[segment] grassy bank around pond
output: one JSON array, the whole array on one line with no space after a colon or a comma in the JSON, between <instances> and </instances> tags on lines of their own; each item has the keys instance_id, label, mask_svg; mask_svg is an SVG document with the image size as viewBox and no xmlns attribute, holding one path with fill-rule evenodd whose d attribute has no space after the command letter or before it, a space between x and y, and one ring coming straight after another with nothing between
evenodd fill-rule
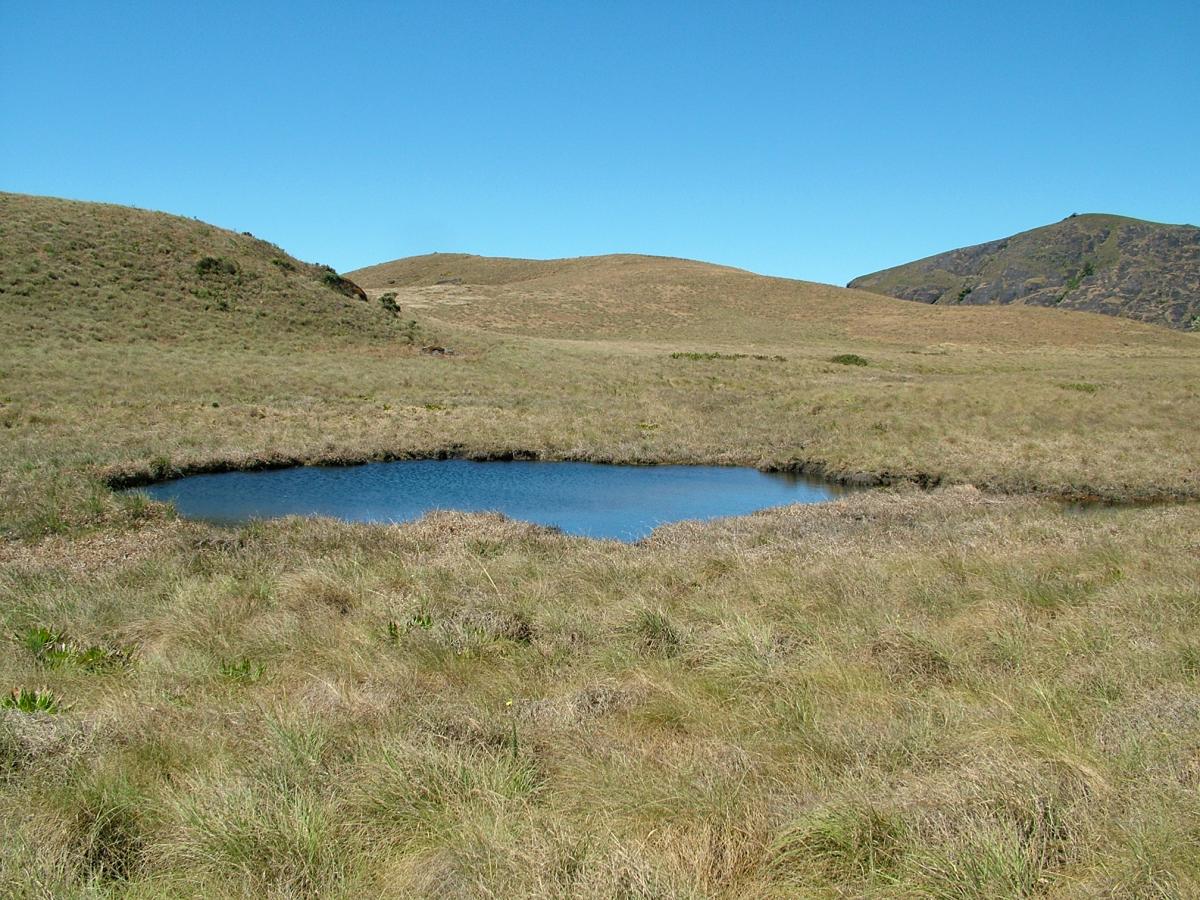
<instances>
[{"instance_id":1,"label":"grassy bank around pond","mask_svg":"<svg viewBox=\"0 0 1200 900\"><path fill-rule=\"evenodd\" d=\"M1200 497L1197 426L1200 416L1200 352L1127 353L1036 350L999 354L972 347L936 355L856 343L870 366L829 363L835 346L780 346L781 360L673 358L665 345L497 337L431 321L425 327L460 349L456 357L434 358L405 346L366 344L281 352L264 343L250 349L141 345L42 346L6 358L0 435L3 530L26 537L103 521L114 505L100 482L109 477L144 479L185 471L287 462L337 462L410 455L523 456L615 462L740 464L781 468L817 466L835 477L865 480L972 483L988 491L1053 494L1127 501Z\"/></svg>"},{"instance_id":2,"label":"grassy bank around pond","mask_svg":"<svg viewBox=\"0 0 1200 900\"><path fill-rule=\"evenodd\" d=\"M250 236L140 210L0 195L0 772L0 894L66 896L1186 896L1200 892L1200 504L1075 512L1038 495L1090 496L1122 501L1200 498L1200 337L1092 315L1017 308L943 309L677 260L625 257L543 263L441 257L391 264L360 276L366 300L335 275ZM290 519L219 531L108 488L108 482L204 469L442 454L823 468L836 477L898 482L894 488L712 524L671 526L636 546L577 539L486 516L441 515L393 528Z\"/></svg>"},{"instance_id":3,"label":"grassy bank around pond","mask_svg":"<svg viewBox=\"0 0 1200 900\"><path fill-rule=\"evenodd\" d=\"M990 498L971 488L861 493L828 505L787 508L714 524L665 527L643 546L577 539L494 517L440 514L403 527L361 527L320 520L283 520L230 531L159 517L135 529L5 548L0 679L52 698L55 713L0 710L0 816L6 836L0 884L19 895L246 896L1189 896L1200 890L1200 506L1070 513L1052 502Z\"/></svg>"}]
</instances>

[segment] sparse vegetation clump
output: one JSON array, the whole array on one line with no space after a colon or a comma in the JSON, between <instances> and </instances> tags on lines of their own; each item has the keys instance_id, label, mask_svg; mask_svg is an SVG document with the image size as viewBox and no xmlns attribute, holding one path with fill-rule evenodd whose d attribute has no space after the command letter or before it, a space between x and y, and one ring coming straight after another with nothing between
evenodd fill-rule
<instances>
[{"instance_id":1,"label":"sparse vegetation clump","mask_svg":"<svg viewBox=\"0 0 1200 900\"><path fill-rule=\"evenodd\" d=\"M836 355L830 358L830 362L843 365L864 367L869 365L868 360L860 355L851 353L845 353Z\"/></svg>"},{"instance_id":2,"label":"sparse vegetation clump","mask_svg":"<svg viewBox=\"0 0 1200 900\"><path fill-rule=\"evenodd\" d=\"M204 256L195 265L196 274L203 276L211 275L222 276L232 276L238 274L239 268L235 262L226 258L218 258L210 256Z\"/></svg>"},{"instance_id":3,"label":"sparse vegetation clump","mask_svg":"<svg viewBox=\"0 0 1200 900\"><path fill-rule=\"evenodd\" d=\"M51 691L44 689L14 688L9 693L0 695L0 709L8 709L15 710L25 713L57 713L61 708L61 702Z\"/></svg>"},{"instance_id":4,"label":"sparse vegetation clump","mask_svg":"<svg viewBox=\"0 0 1200 900\"><path fill-rule=\"evenodd\" d=\"M70 640L64 633L42 626L38 626L28 629L19 639L38 662L45 666L73 665L85 671L96 672L112 669L126 664L129 660L129 653L122 649L99 644L83 645Z\"/></svg>"},{"instance_id":5,"label":"sparse vegetation clump","mask_svg":"<svg viewBox=\"0 0 1200 900\"><path fill-rule=\"evenodd\" d=\"M221 676L228 681L237 684L253 684L262 678L266 666L248 659L241 659L232 661L222 660L219 669Z\"/></svg>"},{"instance_id":6,"label":"sparse vegetation clump","mask_svg":"<svg viewBox=\"0 0 1200 900\"><path fill-rule=\"evenodd\" d=\"M330 267L322 265L318 267L321 272L321 281L327 286L332 288L338 292L352 298L363 301L367 300L367 295L360 287L351 280L340 274Z\"/></svg>"}]
</instances>

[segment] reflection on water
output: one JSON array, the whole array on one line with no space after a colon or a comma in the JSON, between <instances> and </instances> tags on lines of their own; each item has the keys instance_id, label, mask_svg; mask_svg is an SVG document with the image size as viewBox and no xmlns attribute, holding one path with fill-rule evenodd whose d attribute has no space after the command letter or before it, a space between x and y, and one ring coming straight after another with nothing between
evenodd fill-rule
<instances>
[{"instance_id":1,"label":"reflection on water","mask_svg":"<svg viewBox=\"0 0 1200 900\"><path fill-rule=\"evenodd\" d=\"M844 492L843 488L793 473L766 473L748 468L693 466L618 466L571 462L481 462L462 460L420 460L379 463L346 467L303 467L253 472L235 472L193 476L138 489L156 499L173 502L183 516L231 524L257 518L314 514L367 523L412 520L431 510L498 511L514 518L560 528L567 533L635 541L662 523L745 514L771 506L825 501Z\"/></svg>"}]
</instances>

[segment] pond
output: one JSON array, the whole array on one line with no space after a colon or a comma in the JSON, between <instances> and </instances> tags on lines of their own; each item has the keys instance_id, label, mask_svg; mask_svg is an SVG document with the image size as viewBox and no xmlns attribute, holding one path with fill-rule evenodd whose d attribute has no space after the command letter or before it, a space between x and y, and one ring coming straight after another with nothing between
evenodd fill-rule
<instances>
[{"instance_id":1,"label":"pond","mask_svg":"<svg viewBox=\"0 0 1200 900\"><path fill-rule=\"evenodd\" d=\"M173 503L182 516L224 524L289 515L321 515L357 522L397 522L414 519L432 510L498 511L512 518L557 527L570 534L630 541L643 537L659 525L682 520L741 515L772 506L826 501L846 491L843 487L791 474L762 472L751 468L699 466L623 466L573 462L409 460L340 467L308 467L198 475L136 488L156 500Z\"/></svg>"}]
</instances>

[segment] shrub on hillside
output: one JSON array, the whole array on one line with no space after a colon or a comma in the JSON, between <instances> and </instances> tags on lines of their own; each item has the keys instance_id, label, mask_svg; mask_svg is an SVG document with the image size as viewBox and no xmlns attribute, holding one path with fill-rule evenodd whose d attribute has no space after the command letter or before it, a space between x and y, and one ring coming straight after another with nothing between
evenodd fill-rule
<instances>
[{"instance_id":1,"label":"shrub on hillside","mask_svg":"<svg viewBox=\"0 0 1200 900\"><path fill-rule=\"evenodd\" d=\"M364 301L368 299L362 288L352 281L338 274L333 268L326 265L320 266L322 272L321 279L324 284L347 296L356 298Z\"/></svg>"},{"instance_id":2,"label":"shrub on hillside","mask_svg":"<svg viewBox=\"0 0 1200 900\"><path fill-rule=\"evenodd\" d=\"M214 275L223 276L234 275L238 273L238 267L235 262L224 257L220 258L205 256L195 263L195 270L197 274L203 276Z\"/></svg>"}]
</instances>

